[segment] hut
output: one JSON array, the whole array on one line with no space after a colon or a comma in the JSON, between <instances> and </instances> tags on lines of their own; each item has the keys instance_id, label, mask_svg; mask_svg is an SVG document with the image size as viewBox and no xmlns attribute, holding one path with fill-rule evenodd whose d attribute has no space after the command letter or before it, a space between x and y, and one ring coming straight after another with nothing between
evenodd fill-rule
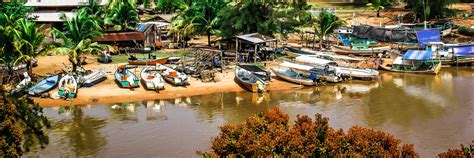
<instances>
[{"instance_id":1,"label":"hut","mask_svg":"<svg viewBox=\"0 0 474 158\"><path fill-rule=\"evenodd\" d=\"M167 40L167 35L169 23L168 22L158 21L150 21L148 22L140 23L137 28L136 31L141 32L144 36L145 40L144 41L144 47L157 48L162 48L163 46L163 40Z\"/></svg>"},{"instance_id":2,"label":"hut","mask_svg":"<svg viewBox=\"0 0 474 158\"><path fill-rule=\"evenodd\" d=\"M128 51L143 50L144 46L145 37L143 33L138 31L132 31L128 32L107 32L102 35L103 36L97 37L92 41L97 42L103 44L107 44L112 45L114 46L116 50L115 51L123 50Z\"/></svg>"},{"instance_id":3,"label":"hut","mask_svg":"<svg viewBox=\"0 0 474 158\"><path fill-rule=\"evenodd\" d=\"M253 60L255 62L259 59L266 58L269 56L268 52L274 52L271 48L276 48L277 44L277 40L275 38L259 34L260 33L252 33L250 34L246 34L238 36L235 37L236 46L235 47L235 60L238 61L249 61Z\"/></svg>"}]
</instances>

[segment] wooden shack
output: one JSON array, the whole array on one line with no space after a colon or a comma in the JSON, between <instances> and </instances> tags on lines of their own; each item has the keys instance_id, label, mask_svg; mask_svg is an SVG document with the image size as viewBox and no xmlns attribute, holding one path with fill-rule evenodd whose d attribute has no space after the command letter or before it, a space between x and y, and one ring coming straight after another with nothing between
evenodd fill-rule
<instances>
[{"instance_id":1,"label":"wooden shack","mask_svg":"<svg viewBox=\"0 0 474 158\"><path fill-rule=\"evenodd\" d=\"M144 36L145 40L144 41L144 47L155 48L159 48L163 47L163 40L167 40L167 36L169 23L168 22L158 21L152 21L148 22L140 23L137 28L136 31L141 32Z\"/></svg>"},{"instance_id":2,"label":"wooden shack","mask_svg":"<svg viewBox=\"0 0 474 158\"><path fill-rule=\"evenodd\" d=\"M239 61L239 57L248 58L245 60L249 61L250 57L255 63L259 57L263 55L263 56L267 56L264 54L264 50L268 50L266 49L270 47L272 48L276 48L277 44L277 39L257 33L250 33L252 34L248 34L237 36L236 35L235 42L236 42L235 51L236 51L235 56L236 61Z\"/></svg>"}]
</instances>

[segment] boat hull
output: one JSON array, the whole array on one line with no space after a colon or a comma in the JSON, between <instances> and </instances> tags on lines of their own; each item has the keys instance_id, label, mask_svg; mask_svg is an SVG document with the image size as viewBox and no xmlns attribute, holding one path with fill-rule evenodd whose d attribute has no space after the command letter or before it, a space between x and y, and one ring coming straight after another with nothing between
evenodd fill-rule
<instances>
[{"instance_id":1,"label":"boat hull","mask_svg":"<svg viewBox=\"0 0 474 158\"><path fill-rule=\"evenodd\" d=\"M169 58L167 57L163 57L165 58L153 59L142 59L134 60L130 60L127 62L131 65L148 65L165 64L168 60Z\"/></svg>"},{"instance_id":2,"label":"boat hull","mask_svg":"<svg viewBox=\"0 0 474 158\"><path fill-rule=\"evenodd\" d=\"M266 86L267 86L266 82L261 79L251 72L247 72L252 75L253 75L254 81L256 81L260 82L260 86L256 84L258 83L256 82L252 82L249 80L245 80L244 77L240 76L239 74L239 70L243 68L237 67L235 71L235 76L234 80L241 86L246 90L253 93L261 93L266 91ZM248 71L246 70L245 70L243 71Z\"/></svg>"},{"instance_id":3,"label":"boat hull","mask_svg":"<svg viewBox=\"0 0 474 158\"><path fill-rule=\"evenodd\" d=\"M131 77L132 77L132 81L131 82L127 80L122 79L122 76L125 76L117 70L115 72L115 76L116 80L119 85L119 87L124 88L134 88L139 87L139 84L140 80L136 77L137 76L128 70L124 70L127 71L127 75L130 75L126 78Z\"/></svg>"},{"instance_id":4,"label":"boat hull","mask_svg":"<svg viewBox=\"0 0 474 158\"><path fill-rule=\"evenodd\" d=\"M387 65L380 65L379 67L383 70L394 72L405 73L409 73L426 74L431 74L435 75L438 74L440 69L441 69L442 65L441 63L437 63L432 69L428 70L401 70L393 69L391 66Z\"/></svg>"},{"instance_id":5,"label":"boat hull","mask_svg":"<svg viewBox=\"0 0 474 158\"><path fill-rule=\"evenodd\" d=\"M349 55L366 56L371 56L379 53L383 53L391 49L389 48L391 47L381 47L375 48L368 50L353 50L349 48L338 46L332 46L332 49L335 53L343 55Z\"/></svg>"},{"instance_id":6,"label":"boat hull","mask_svg":"<svg viewBox=\"0 0 474 158\"><path fill-rule=\"evenodd\" d=\"M35 97L39 96L44 93L47 92L56 87L59 81L59 76L57 75L53 75L55 76L47 77L49 78L43 80L37 84L33 86L27 90L29 95L31 96L35 96Z\"/></svg>"},{"instance_id":7,"label":"boat hull","mask_svg":"<svg viewBox=\"0 0 474 158\"><path fill-rule=\"evenodd\" d=\"M281 71L285 71L284 70L278 69L272 68L271 69L275 74L278 77L284 80L301 85L308 86L313 86L317 85L317 82L312 81L314 80L308 79L298 78L295 76L291 76Z\"/></svg>"}]
</instances>

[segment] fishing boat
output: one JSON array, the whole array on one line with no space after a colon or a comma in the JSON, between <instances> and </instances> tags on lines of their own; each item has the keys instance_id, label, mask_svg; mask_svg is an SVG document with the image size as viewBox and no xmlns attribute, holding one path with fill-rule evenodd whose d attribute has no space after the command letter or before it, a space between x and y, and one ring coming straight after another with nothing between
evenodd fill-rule
<instances>
[{"instance_id":1,"label":"fishing boat","mask_svg":"<svg viewBox=\"0 0 474 158\"><path fill-rule=\"evenodd\" d=\"M446 44L442 42L428 42L424 44L426 45L426 51L432 51L433 55L431 59L435 62L441 62L443 66L444 65L464 65L474 63L474 44L467 43L461 44Z\"/></svg>"},{"instance_id":2,"label":"fishing boat","mask_svg":"<svg viewBox=\"0 0 474 158\"><path fill-rule=\"evenodd\" d=\"M75 77L71 74L66 74L68 75L63 76L59 82L59 84L58 89L59 87L58 94L59 96L65 99L71 98L75 98L77 95L77 91L79 86L78 82Z\"/></svg>"},{"instance_id":3,"label":"fishing boat","mask_svg":"<svg viewBox=\"0 0 474 158\"><path fill-rule=\"evenodd\" d=\"M344 67L338 66L335 62L328 60L322 59L312 56L300 56L296 58L295 57L295 61L309 65L314 66L326 66L326 65L337 70L337 72L341 74L342 77L347 78L355 78L365 80L371 80L377 77L378 77L379 73L378 71L370 69L362 69L356 68Z\"/></svg>"},{"instance_id":4,"label":"fishing boat","mask_svg":"<svg viewBox=\"0 0 474 158\"><path fill-rule=\"evenodd\" d=\"M122 65L121 67L120 65L114 73L116 80L121 88L134 88L139 87L139 81L138 77L125 66Z\"/></svg>"},{"instance_id":5,"label":"fishing boat","mask_svg":"<svg viewBox=\"0 0 474 158\"><path fill-rule=\"evenodd\" d=\"M335 83L342 81L342 77L341 76L337 71L337 70L328 66L321 67L319 66L313 66L305 65L284 61L280 66L286 67L295 72L298 73L308 76L313 79L317 79L323 81Z\"/></svg>"},{"instance_id":6,"label":"fishing boat","mask_svg":"<svg viewBox=\"0 0 474 158\"><path fill-rule=\"evenodd\" d=\"M41 81L35 85L26 90L30 96L39 96L44 93L49 91L54 88L57 84L59 79L59 75L53 75Z\"/></svg>"},{"instance_id":7,"label":"fishing boat","mask_svg":"<svg viewBox=\"0 0 474 158\"><path fill-rule=\"evenodd\" d=\"M173 64L178 63L181 59L181 57L169 57L166 63L169 64Z\"/></svg>"},{"instance_id":8,"label":"fishing boat","mask_svg":"<svg viewBox=\"0 0 474 158\"><path fill-rule=\"evenodd\" d=\"M147 66L145 67L144 67L140 73L140 78L141 76L142 83L145 89L150 90L159 90L164 89L164 84L165 82L161 75L160 76L161 71L157 69L155 68L157 67Z\"/></svg>"},{"instance_id":9,"label":"fishing boat","mask_svg":"<svg viewBox=\"0 0 474 158\"><path fill-rule=\"evenodd\" d=\"M156 69L161 70L161 75L164 79L166 81L176 86L184 86L189 85L190 77L184 73L180 72L166 66L159 64L157 66L156 64Z\"/></svg>"},{"instance_id":10,"label":"fishing boat","mask_svg":"<svg viewBox=\"0 0 474 158\"><path fill-rule=\"evenodd\" d=\"M389 59L384 59L384 61L380 66L381 69L388 71L396 72L411 73L435 74L439 74L438 73L441 68L441 62L438 62L431 60L433 51L412 50L408 50L403 56L404 57L398 57L393 60Z\"/></svg>"},{"instance_id":11,"label":"fishing boat","mask_svg":"<svg viewBox=\"0 0 474 158\"><path fill-rule=\"evenodd\" d=\"M262 79L253 72L241 67L242 66L238 65L235 70L235 77L238 84L245 88L247 90L253 93L261 93L266 91L266 87L268 84L267 82Z\"/></svg>"},{"instance_id":12,"label":"fishing boat","mask_svg":"<svg viewBox=\"0 0 474 158\"><path fill-rule=\"evenodd\" d=\"M462 26L458 28L459 35L460 34L468 36L474 36L474 26L470 27L464 27Z\"/></svg>"},{"instance_id":13,"label":"fishing boat","mask_svg":"<svg viewBox=\"0 0 474 158\"><path fill-rule=\"evenodd\" d=\"M348 55L367 56L371 56L376 54L383 53L391 49L389 46L380 47L364 48L351 48L343 46L332 46L332 51L333 51L338 54L344 55Z\"/></svg>"},{"instance_id":14,"label":"fishing boat","mask_svg":"<svg viewBox=\"0 0 474 158\"><path fill-rule=\"evenodd\" d=\"M333 61L337 63L337 65L345 67L358 68L378 68L378 67L374 62L375 59L360 57L351 57L344 55L339 55L332 52L326 52L316 51L304 48L303 48L297 52L293 52L293 54L298 54L293 57L303 56L302 55L315 57L319 58ZM298 52L300 52L307 52L304 54ZM291 50L293 49L288 49Z\"/></svg>"},{"instance_id":15,"label":"fishing boat","mask_svg":"<svg viewBox=\"0 0 474 158\"><path fill-rule=\"evenodd\" d=\"M23 75L24 79L19 82L12 91L13 92L18 92L22 90L31 84L31 78L28 73L29 72L23 72Z\"/></svg>"},{"instance_id":16,"label":"fishing boat","mask_svg":"<svg viewBox=\"0 0 474 158\"><path fill-rule=\"evenodd\" d=\"M130 57L128 61L129 65L149 65L164 64L168 61L169 57L163 57L159 58L149 57L148 59L146 58L136 58L133 56L131 57Z\"/></svg>"},{"instance_id":17,"label":"fishing boat","mask_svg":"<svg viewBox=\"0 0 474 158\"><path fill-rule=\"evenodd\" d=\"M90 87L99 83L103 81L107 78L106 75L106 69L104 68L102 68L98 70L85 75L79 78L78 80L82 88L83 87Z\"/></svg>"},{"instance_id":18,"label":"fishing boat","mask_svg":"<svg viewBox=\"0 0 474 158\"><path fill-rule=\"evenodd\" d=\"M313 79L310 79L309 76L304 76L303 74L297 73L287 68L277 67L279 68L270 68L275 74L278 77L287 81L298 84L306 86L312 86L317 85L317 80Z\"/></svg>"},{"instance_id":19,"label":"fishing boat","mask_svg":"<svg viewBox=\"0 0 474 158\"><path fill-rule=\"evenodd\" d=\"M289 51L285 51L286 55L287 55L294 58L295 57L297 57L303 55L315 55L315 54L305 51L300 50L292 47L284 47Z\"/></svg>"}]
</instances>

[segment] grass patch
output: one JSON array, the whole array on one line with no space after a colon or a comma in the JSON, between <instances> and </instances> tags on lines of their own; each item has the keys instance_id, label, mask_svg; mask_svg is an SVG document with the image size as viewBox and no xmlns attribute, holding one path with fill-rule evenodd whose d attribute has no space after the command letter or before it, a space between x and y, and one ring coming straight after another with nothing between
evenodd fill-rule
<instances>
[{"instance_id":1,"label":"grass patch","mask_svg":"<svg viewBox=\"0 0 474 158\"><path fill-rule=\"evenodd\" d=\"M159 58L162 57L183 57L184 55L184 51L179 51L167 53L163 51L158 51L153 53ZM112 56L113 64L123 63L127 63L128 61L128 55L124 54L119 54L121 55L116 55ZM135 57L140 58L148 58L148 55L150 54L146 54L134 53Z\"/></svg>"}]
</instances>

